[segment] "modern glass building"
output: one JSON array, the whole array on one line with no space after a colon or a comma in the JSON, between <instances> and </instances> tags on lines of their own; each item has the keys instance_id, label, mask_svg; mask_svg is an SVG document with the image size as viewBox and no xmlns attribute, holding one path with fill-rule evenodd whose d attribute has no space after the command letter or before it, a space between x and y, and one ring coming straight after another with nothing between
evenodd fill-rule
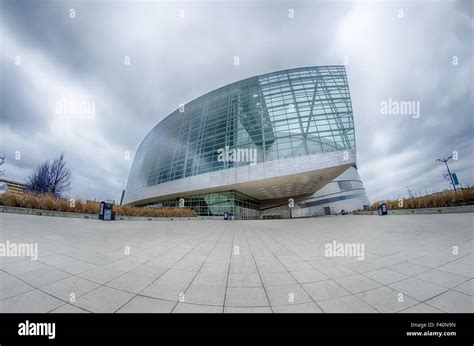
<instances>
[{"instance_id":1,"label":"modern glass building","mask_svg":"<svg viewBox=\"0 0 474 346\"><path fill-rule=\"evenodd\" d=\"M221 216L225 212L231 213L235 218L286 217L292 210L296 216L317 215L332 203L357 199L357 209L361 209L368 200L356 169L356 155L354 125L350 95L344 65L299 68L275 72L246 79L225 86L208 93L184 105L169 115L151 130L141 144L135 156L128 181L123 203L130 203L134 205L183 206L194 208L200 215ZM313 204L318 200L318 192L348 170L350 177L348 184L341 184L339 193L355 190L354 196L336 200L327 199L327 203Z\"/></svg>"}]
</instances>

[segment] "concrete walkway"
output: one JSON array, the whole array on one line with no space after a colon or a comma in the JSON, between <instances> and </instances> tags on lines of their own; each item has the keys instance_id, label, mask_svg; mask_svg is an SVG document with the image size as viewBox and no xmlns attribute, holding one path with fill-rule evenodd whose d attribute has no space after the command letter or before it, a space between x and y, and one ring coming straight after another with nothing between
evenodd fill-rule
<instances>
[{"instance_id":1,"label":"concrete walkway","mask_svg":"<svg viewBox=\"0 0 474 346\"><path fill-rule=\"evenodd\" d=\"M473 213L439 215L353 216L338 216L293 220L237 221L120 221L112 222L7 214L0 215L0 243L38 243L38 261L22 257L0 257L0 312L277 312L474 312L473 271ZM347 251L333 254L342 256L328 257L326 244L334 244ZM351 246L364 251L350 253Z\"/></svg>"}]
</instances>

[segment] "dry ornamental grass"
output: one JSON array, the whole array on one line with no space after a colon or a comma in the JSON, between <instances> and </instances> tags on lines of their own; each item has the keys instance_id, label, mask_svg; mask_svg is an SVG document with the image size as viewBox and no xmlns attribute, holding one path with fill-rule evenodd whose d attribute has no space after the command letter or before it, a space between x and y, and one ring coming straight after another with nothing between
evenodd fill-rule
<instances>
[{"instance_id":1,"label":"dry ornamental grass","mask_svg":"<svg viewBox=\"0 0 474 346\"><path fill-rule=\"evenodd\" d=\"M38 209L56 211L95 214L99 213L100 202L95 201L70 200L65 198L56 198L51 195L36 195L27 193L23 194L16 194L8 192L0 195L0 205L15 207ZM135 207L130 205L118 206L114 205L113 209L118 216L135 216L158 217L195 217L196 213L192 209L184 208L157 208Z\"/></svg>"},{"instance_id":2,"label":"dry ornamental grass","mask_svg":"<svg viewBox=\"0 0 474 346\"><path fill-rule=\"evenodd\" d=\"M371 207L372 210L377 210L380 204L384 203L387 204L388 209L408 209L431 208L471 205L474 204L474 188L470 187L466 188L457 189L457 192L452 191L448 191L420 197L408 198L401 200L387 200L374 203Z\"/></svg>"}]
</instances>

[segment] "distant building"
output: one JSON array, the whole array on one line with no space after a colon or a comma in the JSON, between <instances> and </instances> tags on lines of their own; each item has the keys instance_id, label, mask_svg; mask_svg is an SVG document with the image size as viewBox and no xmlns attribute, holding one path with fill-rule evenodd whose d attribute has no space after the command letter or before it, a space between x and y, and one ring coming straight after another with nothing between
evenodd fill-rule
<instances>
[{"instance_id":1,"label":"distant building","mask_svg":"<svg viewBox=\"0 0 474 346\"><path fill-rule=\"evenodd\" d=\"M0 178L0 193L4 193L8 191L17 194L22 194L25 192L26 188L26 184L22 182L7 179L3 178Z\"/></svg>"}]
</instances>

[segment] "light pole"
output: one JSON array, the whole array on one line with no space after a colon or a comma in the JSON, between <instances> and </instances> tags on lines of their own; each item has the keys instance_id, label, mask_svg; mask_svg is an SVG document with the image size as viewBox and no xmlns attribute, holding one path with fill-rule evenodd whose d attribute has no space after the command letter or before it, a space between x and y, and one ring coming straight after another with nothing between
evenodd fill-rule
<instances>
[{"instance_id":1,"label":"light pole","mask_svg":"<svg viewBox=\"0 0 474 346\"><path fill-rule=\"evenodd\" d=\"M446 166L451 182L455 192L457 191L455 186L453 178L449 169L448 164L447 165L448 160L453 158L453 156L449 156L448 158L440 159L435 160L437 161L444 162Z\"/></svg>"}]
</instances>

